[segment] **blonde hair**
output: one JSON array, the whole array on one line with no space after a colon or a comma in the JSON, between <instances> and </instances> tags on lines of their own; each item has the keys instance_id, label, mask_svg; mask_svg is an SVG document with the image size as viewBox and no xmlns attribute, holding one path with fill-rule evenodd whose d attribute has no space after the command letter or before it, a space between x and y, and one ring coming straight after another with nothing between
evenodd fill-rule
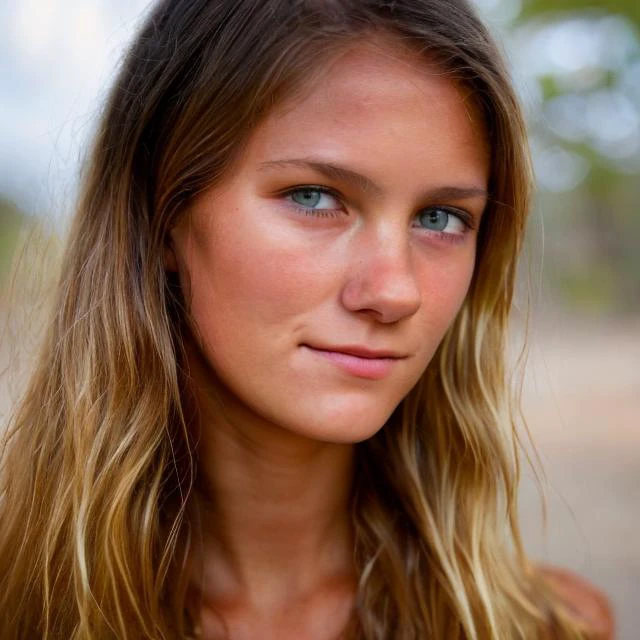
<instances>
[{"instance_id":1,"label":"blonde hair","mask_svg":"<svg viewBox=\"0 0 640 640\"><path fill-rule=\"evenodd\" d=\"M422 379L374 437L356 447L357 469L352 506L358 586L356 610L347 637L371 640L442 638L585 638L585 630L571 620L525 557L518 529L516 499L519 470L515 409L504 361L508 318L529 202L530 176L524 122L501 58L490 36L464 0L164 0L155 7L125 60L106 107L89 164L62 268L55 312L36 369L3 440L0 515L0 638L180 639L193 631L187 604L187 588L192 569L191 492L197 471L185 389L183 341L185 311L178 281L164 270L163 251L167 233L195 196L224 178L255 126L272 108L301 88L308 73L355 39L382 34L425 56L469 92L483 116L491 149L491 199L482 223L475 274L466 301Z\"/></svg>"}]
</instances>

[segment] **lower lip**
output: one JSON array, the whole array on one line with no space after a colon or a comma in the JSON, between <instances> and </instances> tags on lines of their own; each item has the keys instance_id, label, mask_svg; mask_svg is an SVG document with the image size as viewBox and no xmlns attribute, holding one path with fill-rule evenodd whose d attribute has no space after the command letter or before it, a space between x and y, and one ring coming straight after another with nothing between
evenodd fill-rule
<instances>
[{"instance_id":1,"label":"lower lip","mask_svg":"<svg viewBox=\"0 0 640 640\"><path fill-rule=\"evenodd\" d=\"M327 359L354 376L374 380L378 380L387 376L391 371L398 358L366 358L340 352L328 351L306 347L311 351Z\"/></svg>"}]
</instances>

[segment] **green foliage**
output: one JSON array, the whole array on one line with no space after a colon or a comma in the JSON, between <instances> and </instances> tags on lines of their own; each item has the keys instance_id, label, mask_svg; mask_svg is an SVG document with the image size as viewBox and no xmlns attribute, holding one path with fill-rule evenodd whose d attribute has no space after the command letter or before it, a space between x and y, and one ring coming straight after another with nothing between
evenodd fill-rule
<instances>
[{"instance_id":1,"label":"green foliage","mask_svg":"<svg viewBox=\"0 0 640 640\"><path fill-rule=\"evenodd\" d=\"M560 12L582 12L590 10L598 10L602 12L621 15L627 18L636 25L640 27L640 2L636 0L526 0L520 16L520 21L526 21L532 18L542 16L546 14L551 15Z\"/></svg>"},{"instance_id":2,"label":"green foliage","mask_svg":"<svg viewBox=\"0 0 640 640\"><path fill-rule=\"evenodd\" d=\"M538 68L536 78L542 100L539 111L532 114L531 130L543 149L558 147L587 162L588 172L587 179L571 192L561 193L541 192L540 204L545 218L545 276L557 302L583 312L608 313L612 312L635 313L640 309L640 289L637 284L640 267L640 218L638 206L640 199L640 183L634 163L609 152L591 123L585 119L589 108L605 95L616 96L635 106L636 114L640 116L639 94L624 80L626 71L640 62L640 46L628 48L625 58L620 57L614 66L610 66L600 48L601 64L589 58L583 69L570 67L556 69L551 64L545 74ZM621 33L626 22L636 34L636 41L640 43L640 0L524 0L521 13L513 27L533 27L531 34L571 23L572 18L581 18L596 29L604 23L600 19L608 16L621 18ZM583 136L574 137L575 128L562 129L563 119L552 119L558 104L580 105L573 116L576 123L588 125ZM618 115L612 98L609 119L615 121ZM634 140L631 136L627 141L633 149ZM563 55L568 59L566 48Z\"/></svg>"}]
</instances>

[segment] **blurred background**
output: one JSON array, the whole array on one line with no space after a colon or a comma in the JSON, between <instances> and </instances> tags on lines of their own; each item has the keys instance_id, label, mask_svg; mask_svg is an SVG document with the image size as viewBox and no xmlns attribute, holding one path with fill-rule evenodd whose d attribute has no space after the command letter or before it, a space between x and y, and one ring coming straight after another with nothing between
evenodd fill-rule
<instances>
[{"instance_id":1,"label":"blurred background","mask_svg":"<svg viewBox=\"0 0 640 640\"><path fill-rule=\"evenodd\" d=\"M522 334L525 298L531 297L530 356L524 388L525 415L547 476L543 482L549 506L548 529L542 528L540 505L532 472L525 470L522 486L522 524L528 549L539 561L563 565L589 578L609 595L617 615L618 639L640 639L640 237L640 3L636 0L475 0L479 8L504 45L528 116L538 189L523 268L522 302L516 313L515 343ZM6 420L16 369L6 370L16 339L6 319L15 306L36 307L54 272L40 253L53 253L68 224L77 186L76 177L112 74L148 3L141 0L4 0L0 7L0 362L0 422ZM32 230L26 254L18 248L35 222L40 228L36 243ZM26 285L24 264L36 266L35 288ZM11 275L11 263L20 253L22 269Z\"/></svg>"}]
</instances>

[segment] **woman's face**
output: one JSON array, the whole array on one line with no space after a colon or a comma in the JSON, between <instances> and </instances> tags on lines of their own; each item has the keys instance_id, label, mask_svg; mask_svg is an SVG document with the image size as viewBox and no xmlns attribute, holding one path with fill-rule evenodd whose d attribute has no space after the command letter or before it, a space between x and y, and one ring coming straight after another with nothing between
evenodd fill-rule
<instances>
[{"instance_id":1,"label":"woman's face","mask_svg":"<svg viewBox=\"0 0 640 640\"><path fill-rule=\"evenodd\" d=\"M208 365L208 379L198 381L224 400L226 417L250 424L267 424L324 442L357 442L373 435L420 378L464 300L473 273L478 229L485 204L489 167L489 152L480 118L467 95L436 68L389 47L365 43L350 50L312 78L303 96L270 114L254 132L243 157L225 181L201 196L171 234L175 261L188 294L191 315L203 361Z\"/></svg>"}]
</instances>

